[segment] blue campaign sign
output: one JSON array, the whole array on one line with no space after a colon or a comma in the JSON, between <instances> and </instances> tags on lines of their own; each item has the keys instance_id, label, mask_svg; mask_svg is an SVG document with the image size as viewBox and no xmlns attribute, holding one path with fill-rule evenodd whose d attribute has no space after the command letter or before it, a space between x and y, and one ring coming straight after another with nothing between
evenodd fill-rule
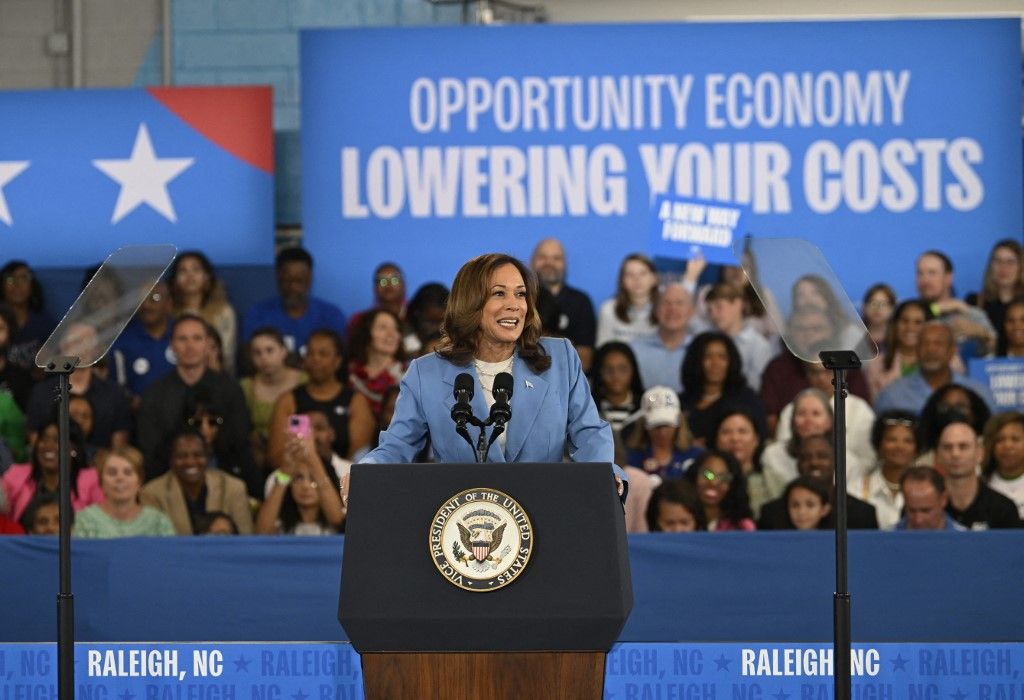
<instances>
[{"instance_id":1,"label":"blue campaign sign","mask_svg":"<svg viewBox=\"0 0 1024 700\"><path fill-rule=\"evenodd\" d=\"M270 88L261 87L232 88L174 88L0 92L0 259L24 259L36 267L82 266L102 261L115 249L126 244L171 243L180 249L198 248L221 264L266 264L273 256L273 150Z\"/></svg>"},{"instance_id":2,"label":"blue campaign sign","mask_svg":"<svg viewBox=\"0 0 1024 700\"><path fill-rule=\"evenodd\" d=\"M143 644L79 643L75 650L75 697L81 700L119 698L123 700L202 698L243 698L257 700L310 699L357 700L363 697L363 680L359 655L346 643L144 643ZM629 644L616 644L607 655L605 667L605 700L828 700L833 697L834 660L831 644ZM969 644L853 644L850 664L854 699L869 700L1019 700L1024 689L1024 645L1017 643ZM0 644L0 699L56 698L56 648L54 644Z\"/></svg>"},{"instance_id":3,"label":"blue campaign sign","mask_svg":"<svg viewBox=\"0 0 1024 700\"><path fill-rule=\"evenodd\" d=\"M734 242L742 237L742 222L745 208L707 200L685 199L662 195L655 198L651 211L651 232L648 250L651 256L685 261L702 254L708 263L732 265L739 265L733 250Z\"/></svg>"},{"instance_id":4,"label":"blue campaign sign","mask_svg":"<svg viewBox=\"0 0 1024 700\"><path fill-rule=\"evenodd\" d=\"M618 264L630 252L647 250L652 202L658 195L744 207L743 235L806 238L820 247L853 298L877 281L889 281L902 298L913 294L913 259L926 248L943 249L956 263L957 287L976 288L991 243L1022 231L1022 152L1020 138L1020 22L1010 19L766 23L536 26L313 30L302 33L302 138L304 230L308 246L331 273L317 276L317 292L354 309L371 303L370 270L390 258L405 269L411 287L430 280L450 281L461 263L478 253L500 249L526 258L539 238L554 236L566 242L570 282L600 300L613 294Z\"/></svg>"},{"instance_id":5,"label":"blue campaign sign","mask_svg":"<svg viewBox=\"0 0 1024 700\"><path fill-rule=\"evenodd\" d=\"M968 372L970 377L984 385L989 389L999 411L1024 410L1024 358L997 358L993 359L970 359L968 363Z\"/></svg>"}]
</instances>

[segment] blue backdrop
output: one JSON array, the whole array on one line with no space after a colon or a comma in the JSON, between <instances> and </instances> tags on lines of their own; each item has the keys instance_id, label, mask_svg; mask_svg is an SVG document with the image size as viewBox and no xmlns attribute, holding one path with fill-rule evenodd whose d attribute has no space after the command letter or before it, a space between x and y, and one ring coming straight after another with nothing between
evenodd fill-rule
<instances>
[{"instance_id":1,"label":"blue backdrop","mask_svg":"<svg viewBox=\"0 0 1024 700\"><path fill-rule=\"evenodd\" d=\"M902 297L913 292L913 257L926 248L939 247L956 259L958 286L976 288L991 241L1021 234L1020 23L1013 19L973 20L481 27L307 31L302 34L303 217L308 245L329 271L317 276L317 291L355 309L370 303L370 271L381 260L394 259L406 269L411 287L432 279L448 282L465 258L496 248L526 257L538 238L556 235L568 244L571 282L601 299L612 293L618 263L627 252L647 249L652 196L664 194L742 205L745 231L762 236L801 236L819 244L853 297L877 280L890 280Z\"/></svg>"}]
</instances>

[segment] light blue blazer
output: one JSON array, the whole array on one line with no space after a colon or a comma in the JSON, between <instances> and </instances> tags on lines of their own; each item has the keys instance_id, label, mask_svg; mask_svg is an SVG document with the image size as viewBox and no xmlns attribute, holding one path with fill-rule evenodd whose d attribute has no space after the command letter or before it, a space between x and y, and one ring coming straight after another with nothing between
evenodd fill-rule
<instances>
[{"instance_id":1,"label":"light blue blazer","mask_svg":"<svg viewBox=\"0 0 1024 700\"><path fill-rule=\"evenodd\" d=\"M553 362L544 373L536 373L516 354L513 364L513 394L510 402L512 417L506 428L506 444L503 451L498 440L491 445L487 457L489 462L561 462L566 445L573 461L613 463L614 453L611 427L599 415L576 350L566 339L542 338L540 342ZM379 446L360 459L361 463L408 463L422 450L429 434L435 460L445 463L474 463L474 449L457 433L450 413L455 402L453 392L456 375L465 372L475 377L475 391L471 406L476 417L486 419L489 413L478 376L472 363L457 366L435 354L413 360L402 382L391 425L380 436ZM467 426L475 444L479 429ZM620 468L612 465L617 475L624 476Z\"/></svg>"}]
</instances>

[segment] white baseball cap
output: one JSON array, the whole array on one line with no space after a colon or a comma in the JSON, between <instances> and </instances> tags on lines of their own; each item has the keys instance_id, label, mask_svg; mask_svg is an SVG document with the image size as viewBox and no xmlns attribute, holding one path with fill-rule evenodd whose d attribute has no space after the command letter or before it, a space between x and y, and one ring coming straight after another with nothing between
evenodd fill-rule
<instances>
[{"instance_id":1,"label":"white baseball cap","mask_svg":"<svg viewBox=\"0 0 1024 700\"><path fill-rule=\"evenodd\" d=\"M676 427L680 424L681 410L678 395L670 388L663 386L654 386L643 393L640 406L646 427L651 428L668 425Z\"/></svg>"}]
</instances>

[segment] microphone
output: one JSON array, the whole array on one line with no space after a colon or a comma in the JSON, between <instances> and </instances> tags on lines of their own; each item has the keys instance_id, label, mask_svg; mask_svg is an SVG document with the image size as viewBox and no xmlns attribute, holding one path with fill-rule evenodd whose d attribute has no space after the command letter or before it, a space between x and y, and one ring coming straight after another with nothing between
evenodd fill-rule
<instances>
[{"instance_id":1,"label":"microphone","mask_svg":"<svg viewBox=\"0 0 1024 700\"><path fill-rule=\"evenodd\" d=\"M511 374L507 372L500 372L495 376L492 389L492 394L494 398L494 403L491 408L490 415L490 422L496 426L503 427L511 418L510 400L513 394L513 378Z\"/></svg>"},{"instance_id":2,"label":"microphone","mask_svg":"<svg viewBox=\"0 0 1024 700\"><path fill-rule=\"evenodd\" d=\"M458 428L464 428L467 422L472 422L473 417L470 402L474 395L474 382L472 376L467 373L460 373L455 379L453 395L454 393L455 403L451 410L451 415Z\"/></svg>"}]
</instances>

